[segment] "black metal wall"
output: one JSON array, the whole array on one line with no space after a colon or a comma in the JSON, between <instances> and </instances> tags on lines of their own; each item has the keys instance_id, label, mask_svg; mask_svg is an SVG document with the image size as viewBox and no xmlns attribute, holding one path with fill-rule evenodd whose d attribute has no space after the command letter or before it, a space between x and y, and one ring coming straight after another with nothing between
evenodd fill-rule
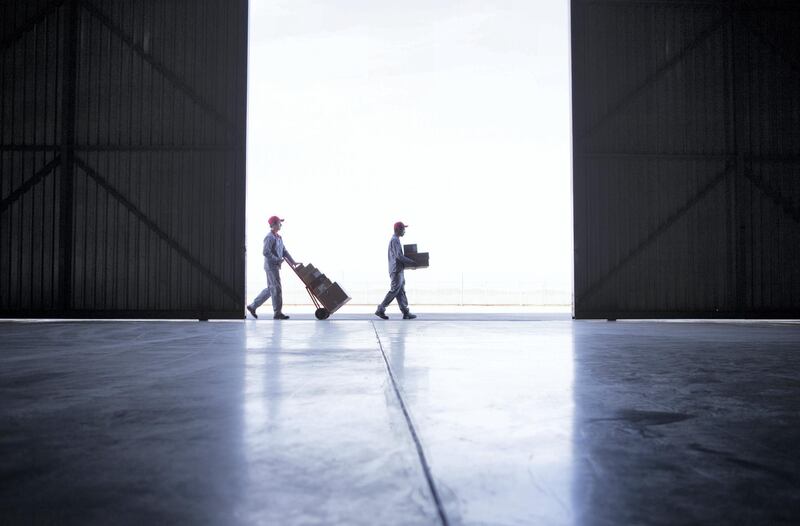
<instances>
[{"instance_id":1,"label":"black metal wall","mask_svg":"<svg viewBox=\"0 0 800 526\"><path fill-rule=\"evenodd\" d=\"M697 1L649 0L572 1L572 32L575 264L575 317L580 318L665 317L800 317L800 2L788 1Z\"/></svg>"},{"instance_id":2,"label":"black metal wall","mask_svg":"<svg viewBox=\"0 0 800 526\"><path fill-rule=\"evenodd\" d=\"M242 318L244 305L244 244L247 0L1 0L0 19L0 316Z\"/></svg>"}]
</instances>

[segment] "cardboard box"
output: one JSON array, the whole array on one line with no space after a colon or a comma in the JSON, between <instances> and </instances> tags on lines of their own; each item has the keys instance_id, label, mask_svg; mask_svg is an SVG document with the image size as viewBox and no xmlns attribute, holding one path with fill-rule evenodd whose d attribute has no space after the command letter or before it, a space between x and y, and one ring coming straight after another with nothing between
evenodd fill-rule
<instances>
[{"instance_id":1,"label":"cardboard box","mask_svg":"<svg viewBox=\"0 0 800 526\"><path fill-rule=\"evenodd\" d=\"M408 257L415 261L415 265L411 268L425 268L429 266L429 253L425 252L423 253L419 253L407 254L407 258Z\"/></svg>"},{"instance_id":2,"label":"cardboard box","mask_svg":"<svg viewBox=\"0 0 800 526\"><path fill-rule=\"evenodd\" d=\"M300 264L295 270L302 281L305 282L307 277L314 268L313 265L307 265Z\"/></svg>"},{"instance_id":3,"label":"cardboard box","mask_svg":"<svg viewBox=\"0 0 800 526\"><path fill-rule=\"evenodd\" d=\"M311 287L315 281L319 279L319 278L324 275L317 269L315 269L306 277L305 284Z\"/></svg>"},{"instance_id":4,"label":"cardboard box","mask_svg":"<svg viewBox=\"0 0 800 526\"><path fill-rule=\"evenodd\" d=\"M331 313L337 310L351 299L347 295L339 285L334 282L318 297L323 306Z\"/></svg>"},{"instance_id":5,"label":"cardboard box","mask_svg":"<svg viewBox=\"0 0 800 526\"><path fill-rule=\"evenodd\" d=\"M303 283L307 285L314 281L317 277L321 275L320 271L311 264L297 268L298 275Z\"/></svg>"},{"instance_id":6,"label":"cardboard box","mask_svg":"<svg viewBox=\"0 0 800 526\"><path fill-rule=\"evenodd\" d=\"M315 285L312 289L315 295L319 297L321 295L332 285L331 281L325 277L323 280L317 281Z\"/></svg>"},{"instance_id":7,"label":"cardboard box","mask_svg":"<svg viewBox=\"0 0 800 526\"><path fill-rule=\"evenodd\" d=\"M316 295L316 290L322 286L326 287L330 285L331 281L323 274L321 274L313 280L309 285L309 286Z\"/></svg>"},{"instance_id":8,"label":"cardboard box","mask_svg":"<svg viewBox=\"0 0 800 526\"><path fill-rule=\"evenodd\" d=\"M333 313L346 303L351 299L336 282L334 283L310 263L305 265L298 265L295 269L302 282L310 289L312 293L329 313Z\"/></svg>"},{"instance_id":9,"label":"cardboard box","mask_svg":"<svg viewBox=\"0 0 800 526\"><path fill-rule=\"evenodd\" d=\"M429 254L426 252L418 252L416 244L408 244L403 246L405 256L415 261L415 265L407 265L407 268L425 268L429 266Z\"/></svg>"}]
</instances>

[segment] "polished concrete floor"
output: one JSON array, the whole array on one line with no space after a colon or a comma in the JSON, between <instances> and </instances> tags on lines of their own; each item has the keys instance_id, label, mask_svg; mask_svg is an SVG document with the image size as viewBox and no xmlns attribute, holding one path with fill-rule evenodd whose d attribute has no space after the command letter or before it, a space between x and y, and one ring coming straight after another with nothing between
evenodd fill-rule
<instances>
[{"instance_id":1,"label":"polished concrete floor","mask_svg":"<svg viewBox=\"0 0 800 526\"><path fill-rule=\"evenodd\" d=\"M0 524L600 524L800 524L800 325L791 323L583 322L548 318L481 321L477 318L441 317L410 322L362 319L223 322L0 322Z\"/></svg>"}]
</instances>

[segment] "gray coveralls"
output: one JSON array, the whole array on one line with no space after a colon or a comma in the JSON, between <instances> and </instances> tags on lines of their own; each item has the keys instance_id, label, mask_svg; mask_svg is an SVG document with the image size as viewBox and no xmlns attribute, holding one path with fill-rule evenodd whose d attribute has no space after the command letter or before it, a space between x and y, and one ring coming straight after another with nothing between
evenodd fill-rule
<instances>
[{"instance_id":1,"label":"gray coveralls","mask_svg":"<svg viewBox=\"0 0 800 526\"><path fill-rule=\"evenodd\" d=\"M259 307L271 297L274 313L282 313L282 289L279 270L285 257L293 266L295 263L292 257L285 248L281 236L271 232L265 237L263 247L263 254L265 259L264 266L267 278L267 286L255 299L252 304L254 310Z\"/></svg>"},{"instance_id":2,"label":"gray coveralls","mask_svg":"<svg viewBox=\"0 0 800 526\"><path fill-rule=\"evenodd\" d=\"M415 265L414 261L403 254L402 247L399 236L395 234L391 239L388 250L389 273L391 281L390 290L385 297L383 301L378 307L379 311L383 312L390 303L396 298L401 311L405 314L409 313L409 308L404 286L405 282L403 269L405 265Z\"/></svg>"}]
</instances>

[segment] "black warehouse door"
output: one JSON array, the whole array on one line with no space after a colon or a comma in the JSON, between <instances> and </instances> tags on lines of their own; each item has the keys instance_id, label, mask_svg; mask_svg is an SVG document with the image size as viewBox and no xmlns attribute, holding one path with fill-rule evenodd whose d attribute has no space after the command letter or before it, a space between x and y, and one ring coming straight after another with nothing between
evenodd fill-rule
<instances>
[{"instance_id":1,"label":"black warehouse door","mask_svg":"<svg viewBox=\"0 0 800 526\"><path fill-rule=\"evenodd\" d=\"M575 274L575 315L579 318L669 317L800 317L800 30L800 2L785 0L762 1L572 0L573 164Z\"/></svg>"},{"instance_id":2,"label":"black warehouse door","mask_svg":"<svg viewBox=\"0 0 800 526\"><path fill-rule=\"evenodd\" d=\"M238 318L243 316L247 14L247 0L2 0L0 26L0 316Z\"/></svg>"}]
</instances>

